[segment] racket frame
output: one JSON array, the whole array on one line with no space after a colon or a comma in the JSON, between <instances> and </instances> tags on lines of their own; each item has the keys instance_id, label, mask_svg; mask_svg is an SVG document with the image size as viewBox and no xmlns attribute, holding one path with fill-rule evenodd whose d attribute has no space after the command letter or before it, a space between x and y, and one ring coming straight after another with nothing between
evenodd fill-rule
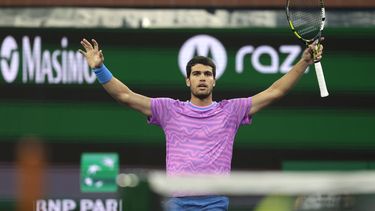
<instances>
[{"instance_id":1,"label":"racket frame","mask_svg":"<svg viewBox=\"0 0 375 211\"><path fill-rule=\"evenodd\" d=\"M316 53L315 52L319 50L320 46L320 39L325 26L326 16L324 2L323 0L320 0L321 14L321 22L320 29L316 36L314 38L310 39L306 39L301 36L296 30L291 19L290 20L290 15L289 6L290 0L287 0L286 9L286 14L289 25L289 26L296 37L300 40L307 46L315 42L317 43L317 48L314 52L313 54L314 60L314 65L317 76L318 83L321 97L326 97L329 95L326 84L324 76L322 67L320 61L315 58Z\"/></svg>"}]
</instances>

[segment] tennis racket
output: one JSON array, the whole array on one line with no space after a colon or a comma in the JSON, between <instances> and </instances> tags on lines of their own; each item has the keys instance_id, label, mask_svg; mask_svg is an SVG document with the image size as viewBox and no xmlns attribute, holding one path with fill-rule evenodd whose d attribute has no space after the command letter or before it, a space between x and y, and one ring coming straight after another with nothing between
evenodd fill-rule
<instances>
[{"instance_id":1,"label":"tennis racket","mask_svg":"<svg viewBox=\"0 0 375 211\"><path fill-rule=\"evenodd\" d=\"M316 58L316 52L318 52L320 47L320 40L325 24L325 9L323 0L287 0L286 9L286 14L289 24L289 25L296 37L302 41L307 45L309 45L315 42L317 44L313 54L314 60L314 64L318 82L320 91L321 97L326 97L329 95L326 84L321 63Z\"/></svg>"}]
</instances>

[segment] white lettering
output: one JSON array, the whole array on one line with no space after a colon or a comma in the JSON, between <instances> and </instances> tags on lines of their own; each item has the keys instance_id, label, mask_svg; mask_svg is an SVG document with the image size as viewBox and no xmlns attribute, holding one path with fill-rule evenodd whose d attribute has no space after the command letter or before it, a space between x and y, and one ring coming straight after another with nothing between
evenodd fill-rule
<instances>
[{"instance_id":1,"label":"white lettering","mask_svg":"<svg viewBox=\"0 0 375 211\"><path fill-rule=\"evenodd\" d=\"M93 211L106 211L106 210L102 201L98 199L98 200L95 201L95 205Z\"/></svg>"},{"instance_id":2,"label":"white lettering","mask_svg":"<svg viewBox=\"0 0 375 211\"><path fill-rule=\"evenodd\" d=\"M48 211L60 211L61 205L61 201L59 200L48 200Z\"/></svg>"},{"instance_id":3,"label":"white lettering","mask_svg":"<svg viewBox=\"0 0 375 211\"><path fill-rule=\"evenodd\" d=\"M36 211L48 211L47 208L47 204L45 200L37 200L36 203Z\"/></svg>"},{"instance_id":4,"label":"white lettering","mask_svg":"<svg viewBox=\"0 0 375 211\"><path fill-rule=\"evenodd\" d=\"M47 81L51 83L53 81L52 68L51 59L51 55L49 51L44 51L43 53L41 65L41 77L39 77L39 80L36 80L36 83L43 83L45 82L45 78L47 75Z\"/></svg>"},{"instance_id":5,"label":"white lettering","mask_svg":"<svg viewBox=\"0 0 375 211\"><path fill-rule=\"evenodd\" d=\"M15 40L12 36L7 36L4 40L1 49L1 70L4 80L8 83L12 83L16 78L18 74L19 57L19 53L15 50L19 49ZM9 66L9 62L10 60L10 64Z\"/></svg>"},{"instance_id":6,"label":"white lettering","mask_svg":"<svg viewBox=\"0 0 375 211\"><path fill-rule=\"evenodd\" d=\"M79 209L81 211L118 211L120 210L122 206L122 202L121 200L111 199L104 199L106 200L98 199L83 199L79 200L79 208L77 205L78 201L77 201L70 199L47 199L45 200L37 200L35 204L35 211L74 211Z\"/></svg>"},{"instance_id":7,"label":"white lettering","mask_svg":"<svg viewBox=\"0 0 375 211\"><path fill-rule=\"evenodd\" d=\"M248 46L244 46L237 51L235 59L235 71L240 74L243 73L246 60L245 61L245 57L250 56L251 64L254 67L255 71L265 74L287 73L293 66L293 64L300 54L301 52L301 47L297 45L283 45L279 47L279 53L273 47L264 45L256 48L250 45L246 45ZM261 62L261 58L264 56L269 56L270 60L270 64L266 65ZM284 61L283 61L279 67L280 54L285 54L287 55Z\"/></svg>"},{"instance_id":8,"label":"white lettering","mask_svg":"<svg viewBox=\"0 0 375 211\"><path fill-rule=\"evenodd\" d=\"M83 63L83 70L84 76L86 83L91 84L95 82L96 80L96 76L94 72L90 70L89 66L85 58L82 55Z\"/></svg>"},{"instance_id":9,"label":"white lettering","mask_svg":"<svg viewBox=\"0 0 375 211\"><path fill-rule=\"evenodd\" d=\"M62 69L63 75L62 80L63 84L67 84L68 82L68 67L67 62L68 64L67 59L67 53L66 51L62 51Z\"/></svg>"},{"instance_id":10,"label":"white lettering","mask_svg":"<svg viewBox=\"0 0 375 211\"><path fill-rule=\"evenodd\" d=\"M62 71L62 67L58 60L61 55L61 51L57 50L53 52L52 57L52 64L53 70L54 70L56 74L53 81L54 84L59 84L62 80L62 76L63 72Z\"/></svg>"},{"instance_id":11,"label":"white lettering","mask_svg":"<svg viewBox=\"0 0 375 211\"><path fill-rule=\"evenodd\" d=\"M118 209L118 204L117 200L111 199L107 199L106 202L106 211L117 211Z\"/></svg>"},{"instance_id":12,"label":"white lettering","mask_svg":"<svg viewBox=\"0 0 375 211\"><path fill-rule=\"evenodd\" d=\"M292 67L294 62L300 54L301 52L301 47L297 45L281 45L279 49L280 52L288 55L283 62L280 67L280 72L283 73L287 73Z\"/></svg>"},{"instance_id":13,"label":"white lettering","mask_svg":"<svg viewBox=\"0 0 375 211\"><path fill-rule=\"evenodd\" d=\"M64 199L62 205L63 205L62 210L63 211L71 211L75 209L76 208L76 204L73 200L69 199Z\"/></svg>"},{"instance_id":14,"label":"white lettering","mask_svg":"<svg viewBox=\"0 0 375 211\"><path fill-rule=\"evenodd\" d=\"M83 80L83 71L79 71L82 70L82 61L81 63L82 58L82 54L78 52L69 51L68 54L68 68L69 74L68 74L70 83L71 82L76 82L80 84L82 84Z\"/></svg>"},{"instance_id":15,"label":"white lettering","mask_svg":"<svg viewBox=\"0 0 375 211\"><path fill-rule=\"evenodd\" d=\"M85 211L92 210L94 208L94 204L92 200L86 199L82 199L80 202L80 211Z\"/></svg>"},{"instance_id":16,"label":"white lettering","mask_svg":"<svg viewBox=\"0 0 375 211\"><path fill-rule=\"evenodd\" d=\"M46 83L51 84L57 84L61 83L66 84L71 84L75 83L79 84L88 83L94 83L96 79L95 74L90 70L84 57L79 52L66 50L68 46L68 40L65 36L61 40L61 46L62 50L56 50L52 51L46 50L42 51L42 40L40 36L35 37L32 45L29 37L25 36L23 38L23 83L34 82L38 84L42 84ZM16 64L18 58L15 54L13 58Z\"/></svg>"},{"instance_id":17,"label":"white lettering","mask_svg":"<svg viewBox=\"0 0 375 211\"><path fill-rule=\"evenodd\" d=\"M240 49L237 53L236 56L236 63L235 61L236 68L235 68L237 73L242 73L244 69L244 59L245 55L250 54L254 51L254 47L250 45L249 46L245 46Z\"/></svg>"},{"instance_id":18,"label":"white lettering","mask_svg":"<svg viewBox=\"0 0 375 211\"><path fill-rule=\"evenodd\" d=\"M279 58L279 57L275 49L274 50L271 46L267 46L263 45L264 46L259 46L254 52L252 57L251 58L252 63L255 69L256 70L261 73L268 74L274 74L278 72ZM271 64L269 65L265 65L260 62L260 58L264 55L269 55L271 60Z\"/></svg>"},{"instance_id":19,"label":"white lettering","mask_svg":"<svg viewBox=\"0 0 375 211\"><path fill-rule=\"evenodd\" d=\"M35 37L33 46L33 50L31 50L30 40L28 36L24 36L22 40L23 46L23 79L23 83L27 83L30 79L30 81L34 80L38 81L40 69L41 53L41 39L39 36Z\"/></svg>"},{"instance_id":20,"label":"white lettering","mask_svg":"<svg viewBox=\"0 0 375 211\"><path fill-rule=\"evenodd\" d=\"M63 49L67 48L68 42L66 37L63 37L61 41L61 46L63 50L62 51L62 55L61 59L62 69L63 74L62 77L62 81L64 84L68 83L68 52L65 50Z\"/></svg>"}]
</instances>

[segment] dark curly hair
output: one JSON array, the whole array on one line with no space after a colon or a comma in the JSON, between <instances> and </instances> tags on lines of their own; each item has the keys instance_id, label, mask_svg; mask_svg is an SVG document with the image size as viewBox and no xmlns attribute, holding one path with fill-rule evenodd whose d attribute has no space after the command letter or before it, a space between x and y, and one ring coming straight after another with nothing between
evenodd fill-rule
<instances>
[{"instance_id":1,"label":"dark curly hair","mask_svg":"<svg viewBox=\"0 0 375 211\"><path fill-rule=\"evenodd\" d=\"M210 58L202 56L195 56L187 63L186 70L186 77L189 78L191 73L192 67L193 66L197 64L201 64L206 65L212 67L213 75L215 79L216 73L216 66L215 64Z\"/></svg>"}]
</instances>

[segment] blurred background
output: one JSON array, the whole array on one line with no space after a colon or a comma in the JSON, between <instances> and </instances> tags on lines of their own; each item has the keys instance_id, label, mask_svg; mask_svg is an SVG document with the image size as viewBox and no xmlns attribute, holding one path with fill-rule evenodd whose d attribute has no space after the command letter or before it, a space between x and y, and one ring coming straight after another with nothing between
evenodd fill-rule
<instances>
[{"instance_id":1,"label":"blurred background","mask_svg":"<svg viewBox=\"0 0 375 211\"><path fill-rule=\"evenodd\" d=\"M184 82L184 65L194 55L204 55L212 57L218 65L218 79L214 94L214 100L251 96L265 89L284 74L300 57L304 47L294 36L288 27L284 10L285 1L265 0L244 1L202 0L151 0L83 1L63 0L0 0L0 210L79 210L153 210L160 210L160 198L148 190L146 175L151 170L165 170L165 138L161 129L147 124L146 117L118 104L102 88L78 51L81 38L95 38L103 50L106 65L114 75L136 92L151 97L169 97L187 101L191 95ZM375 75L374 71L375 45L375 0L326 0L327 18L324 46L325 52L322 62L330 96L321 99L313 67L309 70L289 95L254 116L252 125L240 128L235 142L232 165L234 171L338 170L343 171L375 169ZM255 210L263 197L233 198L230 210ZM95 177L103 170L102 179L121 173L117 180L122 186L102 190L102 180L85 177L87 171ZM96 168L85 168L86 155L96 156L105 161L102 167L97 163ZM96 185L99 190L83 188ZM346 210L335 207L331 210Z\"/></svg>"}]
</instances>

